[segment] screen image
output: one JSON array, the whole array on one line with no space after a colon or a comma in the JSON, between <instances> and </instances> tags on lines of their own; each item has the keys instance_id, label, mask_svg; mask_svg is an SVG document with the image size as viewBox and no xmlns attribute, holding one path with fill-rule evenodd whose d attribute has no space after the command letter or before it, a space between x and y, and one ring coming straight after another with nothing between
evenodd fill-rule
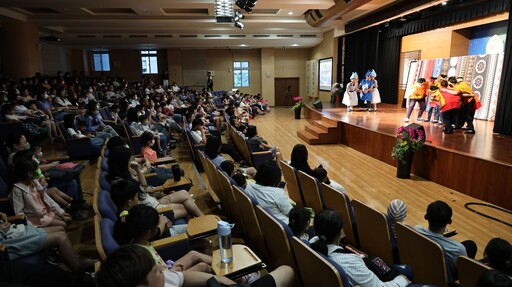
<instances>
[{"instance_id":1,"label":"screen image","mask_svg":"<svg viewBox=\"0 0 512 287\"><path fill-rule=\"evenodd\" d=\"M319 62L319 90L328 91L330 91L332 86L332 78L333 58L326 58L324 59L320 59Z\"/></svg>"}]
</instances>

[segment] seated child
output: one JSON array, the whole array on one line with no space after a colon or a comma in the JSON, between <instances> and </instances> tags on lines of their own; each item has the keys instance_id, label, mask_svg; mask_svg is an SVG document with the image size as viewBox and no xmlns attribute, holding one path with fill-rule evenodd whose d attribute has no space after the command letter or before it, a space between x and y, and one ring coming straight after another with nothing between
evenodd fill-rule
<instances>
[{"instance_id":1,"label":"seated child","mask_svg":"<svg viewBox=\"0 0 512 287\"><path fill-rule=\"evenodd\" d=\"M116 240L120 245L129 244L136 244L148 250L153 257L156 263L164 270L185 271L185 270L196 271L211 273L211 269L212 257L195 251L191 251L181 258L169 265L160 256L153 246L150 241L160 228L169 228L169 221L165 216L159 215L155 208L139 204L134 206L127 212L123 212L121 218L117 221L121 227L116 230L123 230L114 235Z\"/></svg>"},{"instance_id":2,"label":"seated child","mask_svg":"<svg viewBox=\"0 0 512 287\"><path fill-rule=\"evenodd\" d=\"M346 194L345 188L340 184L334 181L335 180L330 180L327 176L327 172L321 165L314 170L315 176L319 181L325 183L330 186L334 188L334 189L343 193Z\"/></svg>"},{"instance_id":3,"label":"seated child","mask_svg":"<svg viewBox=\"0 0 512 287\"><path fill-rule=\"evenodd\" d=\"M311 219L311 214L309 210L303 207L295 206L290 210L289 215L289 223L288 225L292 231L295 236L303 240L308 240L311 238L307 232L310 225Z\"/></svg>"},{"instance_id":4,"label":"seated child","mask_svg":"<svg viewBox=\"0 0 512 287\"><path fill-rule=\"evenodd\" d=\"M64 117L64 125L70 137L75 138L82 138L89 137L91 146L95 150L101 150L104 144L105 140L110 138L114 136L114 134L108 131L113 128L109 127L111 126L106 126L102 132L97 132L94 134L87 130L87 126L85 121L81 120L78 122L79 128L77 131L75 128L75 116L69 114Z\"/></svg>"},{"instance_id":5,"label":"seated child","mask_svg":"<svg viewBox=\"0 0 512 287\"><path fill-rule=\"evenodd\" d=\"M36 176L36 164L31 159L21 158L15 164L15 173L17 180L9 196L13 208L16 215L25 214L30 224L38 227L57 226L66 227L67 223L71 221L71 216L67 213L52 199L48 195L40 184L38 180L33 178Z\"/></svg>"}]
</instances>

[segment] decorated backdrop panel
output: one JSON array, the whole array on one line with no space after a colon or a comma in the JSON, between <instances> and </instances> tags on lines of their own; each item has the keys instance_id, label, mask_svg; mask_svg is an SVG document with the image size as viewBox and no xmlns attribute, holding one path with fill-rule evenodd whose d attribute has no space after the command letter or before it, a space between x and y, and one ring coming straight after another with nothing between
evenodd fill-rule
<instances>
[{"instance_id":1,"label":"decorated backdrop panel","mask_svg":"<svg viewBox=\"0 0 512 287\"><path fill-rule=\"evenodd\" d=\"M489 54L466 56L446 58L442 58L425 60L419 60L416 70L411 72L415 72L414 82L419 78L424 78L428 80L431 77L436 77L440 74L445 74L449 76L463 77L464 81L468 82L475 93L479 96L482 103L482 107L476 111L475 118L494 121L495 116L499 86L502 72L503 62L503 53L498 54Z\"/></svg>"}]
</instances>

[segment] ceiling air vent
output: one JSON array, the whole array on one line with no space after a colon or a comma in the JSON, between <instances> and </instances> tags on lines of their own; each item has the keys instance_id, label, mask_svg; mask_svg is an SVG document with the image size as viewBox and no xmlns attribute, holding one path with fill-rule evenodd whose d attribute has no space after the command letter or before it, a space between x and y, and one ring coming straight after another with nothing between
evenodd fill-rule
<instances>
[{"instance_id":1,"label":"ceiling air vent","mask_svg":"<svg viewBox=\"0 0 512 287\"><path fill-rule=\"evenodd\" d=\"M96 36L94 35L77 35L77 38L96 38Z\"/></svg>"},{"instance_id":2,"label":"ceiling air vent","mask_svg":"<svg viewBox=\"0 0 512 287\"><path fill-rule=\"evenodd\" d=\"M293 35L277 35L278 38L293 38Z\"/></svg>"},{"instance_id":3,"label":"ceiling air vent","mask_svg":"<svg viewBox=\"0 0 512 287\"><path fill-rule=\"evenodd\" d=\"M239 34L241 35L229 35L230 38L244 38L247 36L243 34Z\"/></svg>"},{"instance_id":4,"label":"ceiling air vent","mask_svg":"<svg viewBox=\"0 0 512 287\"><path fill-rule=\"evenodd\" d=\"M145 35L129 35L129 38L146 38L149 36Z\"/></svg>"},{"instance_id":5,"label":"ceiling air vent","mask_svg":"<svg viewBox=\"0 0 512 287\"><path fill-rule=\"evenodd\" d=\"M156 35L153 37L158 38L173 38L173 35Z\"/></svg>"},{"instance_id":6,"label":"ceiling air vent","mask_svg":"<svg viewBox=\"0 0 512 287\"><path fill-rule=\"evenodd\" d=\"M222 35L204 35L204 38L218 38L222 37Z\"/></svg>"},{"instance_id":7,"label":"ceiling air vent","mask_svg":"<svg viewBox=\"0 0 512 287\"><path fill-rule=\"evenodd\" d=\"M104 35L103 38L120 38L123 36L119 35Z\"/></svg>"},{"instance_id":8,"label":"ceiling air vent","mask_svg":"<svg viewBox=\"0 0 512 287\"><path fill-rule=\"evenodd\" d=\"M195 35L181 35L178 37L183 38L196 38L199 36Z\"/></svg>"},{"instance_id":9,"label":"ceiling air vent","mask_svg":"<svg viewBox=\"0 0 512 287\"><path fill-rule=\"evenodd\" d=\"M318 36L314 34L315 35L300 35L301 38L315 38Z\"/></svg>"},{"instance_id":10,"label":"ceiling air vent","mask_svg":"<svg viewBox=\"0 0 512 287\"><path fill-rule=\"evenodd\" d=\"M253 35L253 38L268 38L271 36L269 35Z\"/></svg>"}]
</instances>

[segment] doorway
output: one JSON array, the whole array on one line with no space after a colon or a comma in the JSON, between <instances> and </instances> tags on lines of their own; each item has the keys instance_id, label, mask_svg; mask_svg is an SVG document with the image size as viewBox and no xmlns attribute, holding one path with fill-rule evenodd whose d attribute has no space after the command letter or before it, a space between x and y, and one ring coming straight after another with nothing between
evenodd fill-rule
<instances>
[{"instance_id":1,"label":"doorway","mask_svg":"<svg viewBox=\"0 0 512 287\"><path fill-rule=\"evenodd\" d=\"M275 106L291 106L294 104L293 97L300 96L300 78L275 78Z\"/></svg>"}]
</instances>

